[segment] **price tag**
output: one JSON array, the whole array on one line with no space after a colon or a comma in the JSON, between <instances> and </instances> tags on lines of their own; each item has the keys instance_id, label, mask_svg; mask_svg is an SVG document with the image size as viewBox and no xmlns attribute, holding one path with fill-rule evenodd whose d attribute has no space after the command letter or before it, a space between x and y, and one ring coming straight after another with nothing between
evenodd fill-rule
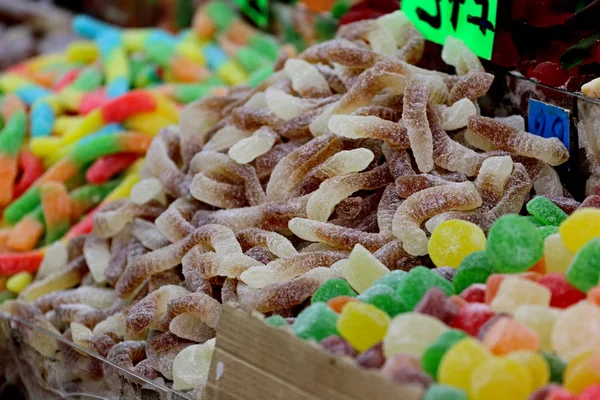
<instances>
[{"instance_id":1,"label":"price tag","mask_svg":"<svg viewBox=\"0 0 600 400\"><path fill-rule=\"evenodd\" d=\"M243 13L254 22L257 26L261 28L265 28L268 26L269 18L269 0L235 0L235 2Z\"/></svg>"},{"instance_id":2,"label":"price tag","mask_svg":"<svg viewBox=\"0 0 600 400\"><path fill-rule=\"evenodd\" d=\"M557 137L563 143L568 150L570 150L570 134L569 111L531 98L529 103L528 126L529 132L545 138Z\"/></svg>"},{"instance_id":3,"label":"price tag","mask_svg":"<svg viewBox=\"0 0 600 400\"><path fill-rule=\"evenodd\" d=\"M498 0L402 0L402 10L418 29L427 39L440 44L444 43L447 36L459 38L478 56L487 59L491 59L494 40L497 8Z\"/></svg>"}]
</instances>

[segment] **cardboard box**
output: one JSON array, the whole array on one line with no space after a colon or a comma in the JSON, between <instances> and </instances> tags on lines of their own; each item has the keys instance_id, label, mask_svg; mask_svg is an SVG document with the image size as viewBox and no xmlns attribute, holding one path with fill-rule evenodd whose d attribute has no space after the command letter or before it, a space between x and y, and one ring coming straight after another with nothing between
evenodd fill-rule
<instances>
[{"instance_id":1,"label":"cardboard box","mask_svg":"<svg viewBox=\"0 0 600 400\"><path fill-rule=\"evenodd\" d=\"M360 368L350 358L330 356L314 343L308 343L297 338L290 331L283 328L274 328L264 323L262 317L255 312L247 311L236 305L228 304L224 306L217 334L216 345L204 398L210 400L360 400L371 399L418 400L422 398L422 389L414 385L399 385L376 372Z\"/></svg>"}]
</instances>

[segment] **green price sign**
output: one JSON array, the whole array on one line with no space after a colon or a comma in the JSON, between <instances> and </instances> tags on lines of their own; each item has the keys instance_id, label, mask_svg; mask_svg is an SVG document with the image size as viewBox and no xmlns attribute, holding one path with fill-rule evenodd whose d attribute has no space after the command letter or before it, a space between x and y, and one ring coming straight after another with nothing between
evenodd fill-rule
<instances>
[{"instance_id":1,"label":"green price sign","mask_svg":"<svg viewBox=\"0 0 600 400\"><path fill-rule=\"evenodd\" d=\"M491 60L495 33L495 28L498 0L402 0L402 10L427 39L437 43L443 44L447 36L459 38L480 57Z\"/></svg>"}]
</instances>

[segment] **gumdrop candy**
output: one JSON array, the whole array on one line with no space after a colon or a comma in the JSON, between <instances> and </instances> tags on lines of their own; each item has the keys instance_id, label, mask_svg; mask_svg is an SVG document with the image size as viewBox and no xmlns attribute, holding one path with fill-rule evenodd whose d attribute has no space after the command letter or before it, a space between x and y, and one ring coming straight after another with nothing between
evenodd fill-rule
<instances>
[{"instance_id":1,"label":"gumdrop candy","mask_svg":"<svg viewBox=\"0 0 600 400\"><path fill-rule=\"evenodd\" d=\"M439 384L435 384L431 385L427 391L423 400L467 400L468 398L467 393L463 390L453 387Z\"/></svg>"},{"instance_id":2,"label":"gumdrop candy","mask_svg":"<svg viewBox=\"0 0 600 400\"><path fill-rule=\"evenodd\" d=\"M295 334L300 338L307 340L314 340L319 342L327 337L334 335L338 335L337 326L338 314L333 311L324 303L316 303L311 305L302 311L295 320L292 328Z\"/></svg>"},{"instance_id":3,"label":"gumdrop candy","mask_svg":"<svg viewBox=\"0 0 600 400\"><path fill-rule=\"evenodd\" d=\"M490 305L496 296L502 282L509 277L517 277L525 279L536 282L540 279L542 275L536 272L531 272L529 271L524 273L516 275L498 274L494 274L490 276L486 282L486 291L485 302Z\"/></svg>"},{"instance_id":4,"label":"gumdrop candy","mask_svg":"<svg viewBox=\"0 0 600 400\"><path fill-rule=\"evenodd\" d=\"M356 297L346 296L339 296L332 299L327 302L327 305L338 314L341 313L346 304L353 301L360 301L355 298Z\"/></svg>"},{"instance_id":5,"label":"gumdrop candy","mask_svg":"<svg viewBox=\"0 0 600 400\"><path fill-rule=\"evenodd\" d=\"M531 351L515 351L506 356L506 358L510 359L527 368L530 374L532 385L532 390L536 390L544 386L549 382L550 374L550 368L545 358L537 352Z\"/></svg>"},{"instance_id":6,"label":"gumdrop candy","mask_svg":"<svg viewBox=\"0 0 600 400\"><path fill-rule=\"evenodd\" d=\"M549 352L539 352L545 359L549 367L550 371L550 376L549 378L550 382L561 384L563 381L563 377L566 366L565 362L561 359L555 355Z\"/></svg>"},{"instance_id":7,"label":"gumdrop candy","mask_svg":"<svg viewBox=\"0 0 600 400\"><path fill-rule=\"evenodd\" d=\"M592 303L597 305L600 306L600 286L595 286L595 287L589 290L587 294L587 300Z\"/></svg>"},{"instance_id":8,"label":"gumdrop candy","mask_svg":"<svg viewBox=\"0 0 600 400\"><path fill-rule=\"evenodd\" d=\"M557 272L564 273L568 270L574 256L574 255L565 245L560 234L552 234L544 239L544 256L547 273Z\"/></svg>"},{"instance_id":9,"label":"gumdrop candy","mask_svg":"<svg viewBox=\"0 0 600 400\"><path fill-rule=\"evenodd\" d=\"M566 273L566 278L571 285L584 292L588 291L593 287L597 285L600 279L600 263L597 261L600 260L600 238L593 238L581 248L574 258Z\"/></svg>"},{"instance_id":10,"label":"gumdrop candy","mask_svg":"<svg viewBox=\"0 0 600 400\"><path fill-rule=\"evenodd\" d=\"M408 383L414 385L421 386L424 390L434 383L431 377L420 370L419 361L416 357L406 354L396 354L387 359L381 370L382 374L387 377L398 383Z\"/></svg>"},{"instance_id":11,"label":"gumdrop candy","mask_svg":"<svg viewBox=\"0 0 600 400\"><path fill-rule=\"evenodd\" d=\"M586 294L578 290L567 282L565 275L560 273L551 273L542 277L538 282L539 284L548 288L551 292L550 306L558 308L566 308L586 298Z\"/></svg>"},{"instance_id":12,"label":"gumdrop candy","mask_svg":"<svg viewBox=\"0 0 600 400\"><path fill-rule=\"evenodd\" d=\"M284 318L279 315L273 315L267 318L263 321L267 324L275 327L288 326L288 324L285 318Z\"/></svg>"},{"instance_id":13,"label":"gumdrop candy","mask_svg":"<svg viewBox=\"0 0 600 400\"><path fill-rule=\"evenodd\" d=\"M556 234L560 231L559 230L557 226L543 226L538 228L538 230L544 241L548 236L555 234Z\"/></svg>"},{"instance_id":14,"label":"gumdrop candy","mask_svg":"<svg viewBox=\"0 0 600 400\"><path fill-rule=\"evenodd\" d=\"M354 348L360 352L364 351L383 340L391 320L386 313L374 306L358 302L349 302L343 309L337 322L337 329L341 337L348 341Z\"/></svg>"},{"instance_id":15,"label":"gumdrop candy","mask_svg":"<svg viewBox=\"0 0 600 400\"><path fill-rule=\"evenodd\" d=\"M552 336L552 343L555 353L563 359L570 360L580 355L596 348L600 346L600 318L600 308L586 301L582 301L564 310L557 319Z\"/></svg>"},{"instance_id":16,"label":"gumdrop candy","mask_svg":"<svg viewBox=\"0 0 600 400\"><path fill-rule=\"evenodd\" d=\"M384 364L386 360L383 351L383 343L379 343L362 353L357 356L356 359L357 364L362 367L372 369L377 369L381 368Z\"/></svg>"},{"instance_id":17,"label":"gumdrop candy","mask_svg":"<svg viewBox=\"0 0 600 400\"><path fill-rule=\"evenodd\" d=\"M587 387L600 383L600 371L595 366L593 360L596 352L592 351L580 355L570 360L564 372L564 380L563 384L566 389L573 393L578 394L582 392Z\"/></svg>"},{"instance_id":18,"label":"gumdrop candy","mask_svg":"<svg viewBox=\"0 0 600 400\"><path fill-rule=\"evenodd\" d=\"M490 262L498 272L509 273L522 272L527 270L540 260L543 255L543 240L541 235L535 226L530 223L526 218L516 215L505 215L498 219L491 228L488 234L488 240L486 248L486 254Z\"/></svg>"},{"instance_id":19,"label":"gumdrop candy","mask_svg":"<svg viewBox=\"0 0 600 400\"><path fill-rule=\"evenodd\" d=\"M413 310L414 308L429 289L436 286L449 296L455 293L452 284L431 270L421 266L419 266L412 269L407 275L399 284L398 289L398 293L400 297L406 305L408 310Z\"/></svg>"},{"instance_id":20,"label":"gumdrop candy","mask_svg":"<svg viewBox=\"0 0 600 400\"><path fill-rule=\"evenodd\" d=\"M394 270L380 278L373 283L373 286L378 285L384 285L389 287L395 290L397 290L399 286L401 281L407 276L407 272L402 270Z\"/></svg>"},{"instance_id":21,"label":"gumdrop candy","mask_svg":"<svg viewBox=\"0 0 600 400\"><path fill-rule=\"evenodd\" d=\"M323 302L327 302L331 299L340 296L347 296L354 297L357 295L356 293L345 280L337 278L329 280L319 287L312 297L312 303Z\"/></svg>"},{"instance_id":22,"label":"gumdrop candy","mask_svg":"<svg viewBox=\"0 0 600 400\"><path fill-rule=\"evenodd\" d=\"M532 386L530 374L526 368L518 363L507 358L490 358L478 364L474 369L470 377L471 385L470 392L470 399L475 400L526 400L528 396L532 391Z\"/></svg>"},{"instance_id":23,"label":"gumdrop candy","mask_svg":"<svg viewBox=\"0 0 600 400\"><path fill-rule=\"evenodd\" d=\"M584 208L574 212L560 225L559 230L560 235L566 247L574 254L578 252L584 245L594 238L600 237L600 209L588 208Z\"/></svg>"},{"instance_id":24,"label":"gumdrop candy","mask_svg":"<svg viewBox=\"0 0 600 400\"><path fill-rule=\"evenodd\" d=\"M578 400L595 400L600 398L600 384L597 384L590 386L587 388L579 395Z\"/></svg>"},{"instance_id":25,"label":"gumdrop candy","mask_svg":"<svg viewBox=\"0 0 600 400\"><path fill-rule=\"evenodd\" d=\"M460 298L463 298L466 302L484 303L485 299L486 285L481 283L477 283L471 285L465 289L460 293Z\"/></svg>"},{"instance_id":26,"label":"gumdrop candy","mask_svg":"<svg viewBox=\"0 0 600 400\"><path fill-rule=\"evenodd\" d=\"M485 283L490 275L494 274L494 268L487 258L485 251L478 251L472 253L465 257L458 267L453 282L456 293L462 293L467 288L473 284L478 283Z\"/></svg>"},{"instance_id":27,"label":"gumdrop candy","mask_svg":"<svg viewBox=\"0 0 600 400\"><path fill-rule=\"evenodd\" d=\"M482 326L496 314L488 305L479 303L474 303L472 304L468 304L460 308L458 314L452 323L451 327L462 330L472 336L477 336Z\"/></svg>"},{"instance_id":28,"label":"gumdrop candy","mask_svg":"<svg viewBox=\"0 0 600 400\"><path fill-rule=\"evenodd\" d=\"M514 319L537 333L540 339L540 349L546 351L552 351L552 334L557 319L561 312L560 310L544 306L532 305L525 305L517 308L514 314Z\"/></svg>"},{"instance_id":29,"label":"gumdrop candy","mask_svg":"<svg viewBox=\"0 0 600 400\"><path fill-rule=\"evenodd\" d=\"M501 318L492 325L483 338L483 343L493 354L502 355L521 350L527 350L536 351L539 346L539 337L536 332L519 323L508 317Z\"/></svg>"},{"instance_id":30,"label":"gumdrop candy","mask_svg":"<svg viewBox=\"0 0 600 400\"><path fill-rule=\"evenodd\" d=\"M359 244L356 244L350 255L344 270L344 278L346 279L353 289L360 293L368 289L374 282L390 272L388 268L384 265L376 258L369 251Z\"/></svg>"},{"instance_id":31,"label":"gumdrop candy","mask_svg":"<svg viewBox=\"0 0 600 400\"><path fill-rule=\"evenodd\" d=\"M486 245L486 236L482 229L478 226L472 223L461 220L449 220L443 222L436 227L432 233L428 246L430 256L435 265L439 267L446 266L457 268L461 263L465 257L474 252L484 250Z\"/></svg>"},{"instance_id":32,"label":"gumdrop candy","mask_svg":"<svg viewBox=\"0 0 600 400\"><path fill-rule=\"evenodd\" d=\"M550 304L551 294L550 290L546 287L532 281L518 277L508 277L502 281L496 295L490 305L493 310L497 312L506 312L512 314L520 305L538 305L547 306Z\"/></svg>"},{"instance_id":33,"label":"gumdrop candy","mask_svg":"<svg viewBox=\"0 0 600 400\"><path fill-rule=\"evenodd\" d=\"M542 196L536 196L526 204L527 211L539 221L546 225L559 226L563 221L567 219L568 215L551 201L547 198Z\"/></svg>"},{"instance_id":34,"label":"gumdrop candy","mask_svg":"<svg viewBox=\"0 0 600 400\"><path fill-rule=\"evenodd\" d=\"M468 336L461 331L452 329L445 332L438 337L425 351L421 359L421 366L423 370L437 380L437 377L439 366L445 354L452 346L466 337Z\"/></svg>"},{"instance_id":35,"label":"gumdrop candy","mask_svg":"<svg viewBox=\"0 0 600 400\"><path fill-rule=\"evenodd\" d=\"M426 293L414 309L414 312L425 314L438 319L448 325L455 319L459 311L458 306L451 300L437 287L433 287Z\"/></svg>"},{"instance_id":36,"label":"gumdrop candy","mask_svg":"<svg viewBox=\"0 0 600 400\"><path fill-rule=\"evenodd\" d=\"M429 345L443 333L449 329L443 323L436 319L426 315L415 313L405 313L397 316L391 321L386 335L383 341L383 348L385 356L389 357L394 354L399 353L407 353L420 357Z\"/></svg>"},{"instance_id":37,"label":"gumdrop candy","mask_svg":"<svg viewBox=\"0 0 600 400\"><path fill-rule=\"evenodd\" d=\"M469 393L471 385L471 375L478 365L492 358L488 350L477 340L470 338L465 338L458 342L447 351L442 360L438 370L438 382L442 384L448 385L462 389Z\"/></svg>"},{"instance_id":38,"label":"gumdrop candy","mask_svg":"<svg viewBox=\"0 0 600 400\"><path fill-rule=\"evenodd\" d=\"M357 353L353 347L344 339L338 336L329 336L320 342L321 347L333 355L344 355L352 358L356 357Z\"/></svg>"},{"instance_id":39,"label":"gumdrop candy","mask_svg":"<svg viewBox=\"0 0 600 400\"><path fill-rule=\"evenodd\" d=\"M406 306L393 289L388 286L380 284L375 284L359 295L357 299L363 302L363 303L370 304L378 308L387 313L391 318L403 312L407 311Z\"/></svg>"}]
</instances>

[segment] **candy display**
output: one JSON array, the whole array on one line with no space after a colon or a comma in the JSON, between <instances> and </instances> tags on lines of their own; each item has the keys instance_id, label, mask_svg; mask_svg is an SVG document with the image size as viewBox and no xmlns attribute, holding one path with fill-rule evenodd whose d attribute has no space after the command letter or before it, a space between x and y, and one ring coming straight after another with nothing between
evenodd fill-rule
<instances>
[{"instance_id":1,"label":"candy display","mask_svg":"<svg viewBox=\"0 0 600 400\"><path fill-rule=\"evenodd\" d=\"M334 39L307 48L295 57L284 49L276 60L271 42L213 1L198 13L194 31L176 37L155 31L121 30L82 16L74 21L76 31L97 44L76 47L87 70L102 69L101 80L72 78L58 93L24 76L27 67L11 70L1 83L13 94L5 97L9 146L0 147L6 170L17 176L18 165L33 163L18 151L27 134L27 108L41 107L44 122L54 110L53 135L31 137L28 147L48 165L27 187L13 186L22 196L5 202L6 246L18 246L24 253L7 253L0 267L10 278L4 285L18 298L2 302L0 309L10 313L14 334L32 375L52 386L101 395L164 387L198 399L207 385L224 303L233 302L263 314L265 323L353 363L428 399L575 399L594 396L600 381L597 372L600 320L600 222L599 197L593 193L580 203L564 188L555 169L568 162L571 154L561 140L528 133L521 116L487 117L476 101L487 93L494 79L464 42L448 37L440 56L457 73L453 74L418 67L426 41L401 11L343 25ZM199 99L179 93L190 102L180 113L173 81L195 82L211 71L228 85L240 83L244 63L273 73L247 85L239 85ZM138 66L156 65L156 77L135 78L135 54L152 60ZM272 65L242 62L252 49L270 58ZM88 110L76 116L61 114L57 105ZM223 46L201 42L216 31ZM146 79L167 82L167 88L146 83ZM239 35L246 40L237 47L228 45ZM83 219L72 227L73 214ZM80 89L91 81L93 89Z\"/></svg>"},{"instance_id":2,"label":"candy display","mask_svg":"<svg viewBox=\"0 0 600 400\"><path fill-rule=\"evenodd\" d=\"M181 106L210 94L225 94L228 86L251 80L251 84L256 85L270 74L279 50L279 44L266 34L255 32L252 38L258 48L244 47L234 37L227 39L230 46L261 54L262 63L249 67L228 57L216 41L222 36L198 37L193 30L176 36L157 29L121 29L81 14L73 19L73 30L85 39L73 42L65 52L40 56L12 67L0 75L2 128L0 132L0 205L3 209L2 252L0 256L1 276L22 272L33 273L38 269L47 247L56 241L87 233L91 230L90 222L99 205L129 195L129 189L138 178L141 161L153 137L163 128L178 121ZM9 293L18 294L22 285L7 285ZM208 6L213 8L225 4L214 2ZM268 45L268 53L261 49Z\"/></svg>"}]
</instances>

